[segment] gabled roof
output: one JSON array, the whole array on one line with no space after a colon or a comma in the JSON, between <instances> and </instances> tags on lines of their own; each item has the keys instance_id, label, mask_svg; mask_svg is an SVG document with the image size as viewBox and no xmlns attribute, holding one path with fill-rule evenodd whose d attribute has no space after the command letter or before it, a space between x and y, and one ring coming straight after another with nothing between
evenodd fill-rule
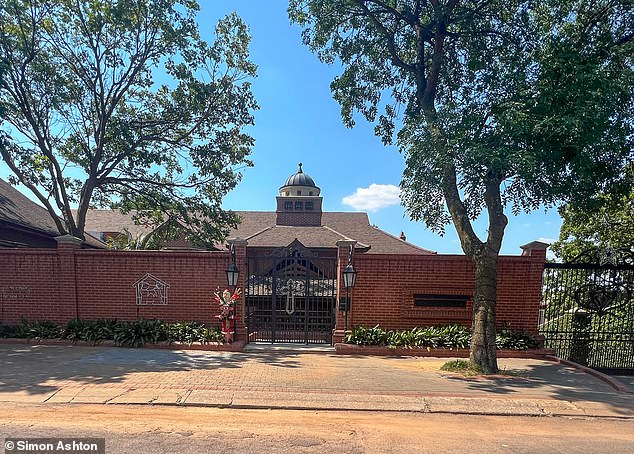
<instances>
[{"instance_id":1,"label":"gabled roof","mask_svg":"<svg viewBox=\"0 0 634 454\"><path fill-rule=\"evenodd\" d=\"M0 220L28 230L38 234L54 238L60 235L58 228L47 209L39 205L31 200L10 184L0 178ZM90 235L86 235L85 243L92 247L102 248L106 245Z\"/></svg>"}]
</instances>

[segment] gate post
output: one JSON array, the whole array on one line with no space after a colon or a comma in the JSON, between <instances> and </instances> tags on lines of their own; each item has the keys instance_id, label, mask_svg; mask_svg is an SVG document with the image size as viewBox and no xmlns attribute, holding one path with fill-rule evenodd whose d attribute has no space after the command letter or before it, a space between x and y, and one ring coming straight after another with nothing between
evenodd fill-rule
<instances>
[{"instance_id":1,"label":"gate post","mask_svg":"<svg viewBox=\"0 0 634 454\"><path fill-rule=\"evenodd\" d=\"M238 342L240 340L247 341L246 325L245 321L246 307L246 284L248 280L247 272L248 273L246 258L247 241L240 238L232 238L227 240L228 247L234 247L236 262L239 271L237 288L241 289L242 293L237 306L237 312L234 316L237 318L235 327Z\"/></svg>"},{"instance_id":2,"label":"gate post","mask_svg":"<svg viewBox=\"0 0 634 454\"><path fill-rule=\"evenodd\" d=\"M582 308L573 314L572 319L572 335L570 357L571 360L579 364L588 366L590 352L590 337L589 333L591 324L591 314Z\"/></svg>"},{"instance_id":3,"label":"gate post","mask_svg":"<svg viewBox=\"0 0 634 454\"><path fill-rule=\"evenodd\" d=\"M344 313L342 310L343 303L342 298L345 298L346 293L343 287L343 281L342 274L348 262L348 256L352 246L352 253L354 257L354 247L358 242L354 240L340 240L336 242L338 250L337 263L337 301L335 319L335 324L333 336L333 344L342 342L344 335ZM345 301L345 306L348 311L348 322L350 329L353 325L353 313L350 309L349 301Z\"/></svg>"}]
</instances>

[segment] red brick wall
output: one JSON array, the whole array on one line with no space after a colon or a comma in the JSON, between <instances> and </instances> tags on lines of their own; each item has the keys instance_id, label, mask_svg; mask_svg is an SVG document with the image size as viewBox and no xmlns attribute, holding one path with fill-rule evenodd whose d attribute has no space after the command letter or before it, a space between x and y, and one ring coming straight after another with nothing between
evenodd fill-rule
<instances>
[{"instance_id":1,"label":"red brick wall","mask_svg":"<svg viewBox=\"0 0 634 454\"><path fill-rule=\"evenodd\" d=\"M0 322L15 323L23 319L38 320L68 321L78 316L83 319L114 318L121 320L131 320L139 318L159 318L166 321L193 320L217 324L215 317L219 312L212 297L216 287L226 288L226 277L225 270L229 262L229 254L225 252L206 252L108 251L80 250L67 245L62 245L56 250L0 250ZM143 277L147 272L169 284L167 305L137 306L134 283Z\"/></svg>"},{"instance_id":2,"label":"red brick wall","mask_svg":"<svg viewBox=\"0 0 634 454\"><path fill-rule=\"evenodd\" d=\"M358 272L356 285L351 294L351 310L348 316L348 328L359 325L373 326L379 322L383 328L403 329L456 322L471 327L472 299L468 301L466 308L434 308L414 306L413 294L424 294L473 295L475 283L473 263L465 256L455 255L403 255L355 254L354 265ZM533 251L533 256L502 256L499 261L497 315L498 327L508 324L512 328L537 333L537 326L545 251ZM337 328L343 330L343 316L339 313Z\"/></svg>"},{"instance_id":3,"label":"red brick wall","mask_svg":"<svg viewBox=\"0 0 634 454\"><path fill-rule=\"evenodd\" d=\"M65 321L78 317L83 319L112 318L131 320L138 318L159 318L166 321L193 320L217 324L215 317L219 312L213 298L215 287L226 288L225 270L230 260L229 252L181 251L110 251L79 249L69 244L60 244L58 249L0 249L0 322L15 323L23 319ZM356 286L351 293L352 306L348 318L348 327L380 324L386 328L404 328L456 322L471 326L472 305L470 300L465 309L414 307L413 295L417 293L472 295L474 287L474 267L466 257L458 255L389 255L356 253L353 260L358 273ZM545 251L534 251L528 256L501 256L499 265L497 318L499 326L509 324L512 328L536 332L538 316ZM133 284L148 273L169 284L168 305L138 306ZM240 287L244 289L246 274L245 259L246 247L240 244L236 249L237 263L240 268ZM239 334L244 334L244 298L240 299L238 324ZM347 245L339 249L340 272L346 267ZM343 313L338 311L337 330L344 330ZM340 294L345 297L345 289L340 287Z\"/></svg>"}]
</instances>

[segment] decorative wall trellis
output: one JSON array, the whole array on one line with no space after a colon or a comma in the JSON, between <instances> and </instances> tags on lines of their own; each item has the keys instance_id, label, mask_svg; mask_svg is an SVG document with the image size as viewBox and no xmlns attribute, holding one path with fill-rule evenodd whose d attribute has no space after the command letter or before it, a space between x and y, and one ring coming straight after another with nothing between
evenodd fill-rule
<instances>
[{"instance_id":1,"label":"decorative wall trellis","mask_svg":"<svg viewBox=\"0 0 634 454\"><path fill-rule=\"evenodd\" d=\"M578 263L573 264L547 263L544 271L542 304L540 312L539 331L545 338L545 347L555 349L558 356L600 370L613 373L634 373L634 266Z\"/></svg>"},{"instance_id":2,"label":"decorative wall trellis","mask_svg":"<svg viewBox=\"0 0 634 454\"><path fill-rule=\"evenodd\" d=\"M319 343L331 344L335 319L335 312L337 288L337 257L321 257L305 248L298 242L294 242L291 246L274 250L270 253L262 256L247 257L248 276L245 291L248 342L295 343Z\"/></svg>"}]
</instances>

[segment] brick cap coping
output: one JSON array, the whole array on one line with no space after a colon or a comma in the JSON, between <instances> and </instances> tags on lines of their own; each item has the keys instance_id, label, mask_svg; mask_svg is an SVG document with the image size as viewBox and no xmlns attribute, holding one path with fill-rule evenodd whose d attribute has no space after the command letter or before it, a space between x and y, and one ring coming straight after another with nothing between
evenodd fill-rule
<instances>
[{"instance_id":1,"label":"brick cap coping","mask_svg":"<svg viewBox=\"0 0 634 454\"><path fill-rule=\"evenodd\" d=\"M632 389L617 379L598 371L572 361L559 358L553 355L549 355L545 358L557 362L566 366L571 367L601 380L621 393L628 394L633 394Z\"/></svg>"},{"instance_id":2,"label":"brick cap coping","mask_svg":"<svg viewBox=\"0 0 634 454\"><path fill-rule=\"evenodd\" d=\"M157 344L147 344L139 348L158 349L182 350L220 351L233 352L243 352L245 344L245 341L237 341L233 343L219 344L213 343L207 344L195 343L191 344L176 342L170 344L166 342L161 342ZM71 341L63 339L33 339L11 338L0 339L0 345L38 345L61 346L94 347L133 348L135 347L115 347L113 341L104 341L95 345L89 342L81 341Z\"/></svg>"},{"instance_id":3,"label":"brick cap coping","mask_svg":"<svg viewBox=\"0 0 634 454\"><path fill-rule=\"evenodd\" d=\"M415 347L411 348L399 347L392 348L388 346L365 346L352 344L336 343L335 348L336 354L347 355L393 356L412 356L429 357L452 358L468 358L470 353L469 349L459 349L437 348ZM555 351L550 349L514 350L505 349L501 350L497 350L497 358L548 359L549 356L554 355Z\"/></svg>"}]
</instances>

